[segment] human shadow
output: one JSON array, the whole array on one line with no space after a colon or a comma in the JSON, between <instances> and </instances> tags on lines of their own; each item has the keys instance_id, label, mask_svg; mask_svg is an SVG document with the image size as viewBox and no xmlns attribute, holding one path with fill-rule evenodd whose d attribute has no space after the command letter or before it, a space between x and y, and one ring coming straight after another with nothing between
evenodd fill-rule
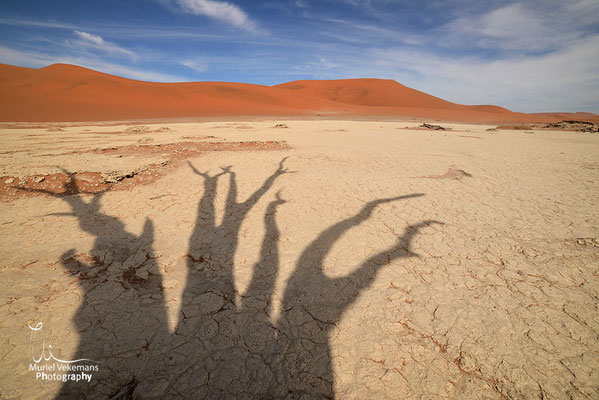
<instances>
[{"instance_id":1,"label":"human shadow","mask_svg":"<svg viewBox=\"0 0 599 400\"><path fill-rule=\"evenodd\" d=\"M343 313L374 280L379 270L396 259L414 256L410 249L411 241L421 228L437 222L429 220L409 226L392 246L371 256L346 277L330 278L324 272L324 260L334 245L344 233L370 218L375 208L382 204L419 197L423 194L414 194L370 201L356 214L332 226L320 234L302 253L284 292L280 317L273 319L273 294L280 267L279 246L280 233L276 220L277 209L285 203L280 194L268 204L264 218L265 234L261 247L260 258L255 267L246 293L237 293L233 269L241 224L250 210L273 184L276 178L284 173L283 160L276 171L245 202L237 203L236 175L229 166L214 176L194 170L204 181L204 192L199 202L197 222L189 244L187 285L184 292L179 322L175 334L176 355L168 366L174 377L165 393L164 397L225 398L334 398L329 333L341 318ZM215 200L217 180L227 174L230 178L223 219L220 225L215 224Z\"/></svg>"},{"instance_id":2,"label":"human shadow","mask_svg":"<svg viewBox=\"0 0 599 400\"><path fill-rule=\"evenodd\" d=\"M275 288L281 267L279 248L281 234L276 215L287 202L279 191L267 205L263 221L265 229L258 262L253 266L252 276L245 292L238 293L234 273L234 258L239 244L241 228L249 213L274 185L278 178L290 172L285 168L283 159L276 170L244 201L238 200L237 175L229 165L214 175L189 167L203 180L203 193L198 203L197 216L186 257L187 277L178 318L173 333L168 330L161 276L152 248L154 231L151 220L146 220L142 234L137 236L127 232L123 222L100 211L101 192L86 202L77 189L76 180L70 179L66 189L75 195L61 197L71 208L69 215L76 217L82 230L95 237L94 246L88 255L71 249L60 258L65 269L76 278L84 296L73 321L81 337L75 357L95 360L101 363L91 382L65 383L56 398L107 398L114 399L187 398L234 399L277 398L334 398L334 378L331 360L331 331L340 321L344 313L374 281L380 269L399 259L416 256L411 250L412 241L421 228L438 222L429 220L408 226L391 246L358 263L347 276L331 278L324 273L325 260L342 235L371 218L376 208L385 204L418 198L424 194L412 194L370 201L353 215L331 226L318 235L302 252L280 298L280 311L276 317L274 311ZM217 224L215 201L219 179L229 178L222 220Z\"/></svg>"},{"instance_id":3,"label":"human shadow","mask_svg":"<svg viewBox=\"0 0 599 400\"><path fill-rule=\"evenodd\" d=\"M277 178L286 173L291 173L284 167L285 157L279 164L278 169L271 174L258 189L254 192L243 202L238 202L237 176L231 167L223 167L221 172L213 176L198 171L191 163L189 164L195 173L204 179L204 193L199 202L196 224L189 241L187 285L182 298L181 322L185 322L186 313L195 313L195 306L198 302L198 296L208 293L221 297L224 302L223 307L228 308L233 307L237 299L233 277L234 258L238 245L240 228L247 215L260 199L272 186ZM214 204L218 179L224 175L229 175L229 186L225 201L225 207L221 223L217 226Z\"/></svg>"},{"instance_id":4,"label":"human shadow","mask_svg":"<svg viewBox=\"0 0 599 400\"><path fill-rule=\"evenodd\" d=\"M79 334L79 343L73 359L89 359L94 361L84 361L79 364L98 365L98 372L92 372L92 381L66 381L55 398L62 399L128 397L140 380L146 379L142 366L151 359L150 344L155 340L169 335L162 288L162 278L152 248L154 237L154 229L151 219L146 219L141 235L137 236L125 230L125 225L117 218L101 212L100 201L105 192L94 193L89 201L85 201L73 176L67 171L62 171L70 177L65 187L65 195L39 189L20 189L48 194L60 198L69 204L71 212L53 214L77 218L80 229L94 237L93 247L89 253L80 252L70 249L61 255L61 262L66 271L75 278L83 295L78 309L73 319L74 325Z\"/></svg>"},{"instance_id":5,"label":"human shadow","mask_svg":"<svg viewBox=\"0 0 599 400\"><path fill-rule=\"evenodd\" d=\"M359 264L350 274L342 277L328 277L324 272L324 261L334 245L345 232L370 218L375 208L386 203L420 197L422 193L369 201L357 214L333 225L320 234L301 254L294 273L288 281L282 303L282 314L275 324L286 342L285 353L279 355L281 364L277 369L281 375L280 381L284 383L284 391L278 390L279 395L298 393L299 398L301 394L308 393L310 398L334 398L334 383L331 360L330 332L339 322L343 314L358 298L363 291L369 288L382 268L399 259L416 256L410 249L412 240L421 228L438 223L437 221L429 220L408 226L405 231L392 246L373 255Z\"/></svg>"},{"instance_id":6,"label":"human shadow","mask_svg":"<svg viewBox=\"0 0 599 400\"><path fill-rule=\"evenodd\" d=\"M227 387L235 386L239 388L235 393L244 394L243 371L234 372L248 357L244 346L239 344L243 339L239 318L240 294L236 291L233 273L235 255L238 245L241 226L250 211L273 185L278 177L291 172L284 168L284 158L276 170L244 201L238 201L237 176L231 167L223 167L221 172L214 175L199 171L189 164L195 173L203 178L204 190L198 205L196 225L190 238L187 259L187 276L178 323L170 345L174 350L167 361L166 367L176 379L170 382L167 395L177 397L214 398L223 396ZM216 224L215 199L218 179L225 175L229 178L224 210L221 223ZM284 201L279 198L268 206L267 215L268 230L272 231L274 214L277 206ZM272 238L264 241L268 245L277 241Z\"/></svg>"}]
</instances>

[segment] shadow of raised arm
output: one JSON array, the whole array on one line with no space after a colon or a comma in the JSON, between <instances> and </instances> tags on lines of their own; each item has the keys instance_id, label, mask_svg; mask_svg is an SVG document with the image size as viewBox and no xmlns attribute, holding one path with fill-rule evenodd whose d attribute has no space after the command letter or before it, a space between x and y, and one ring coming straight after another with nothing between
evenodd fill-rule
<instances>
[{"instance_id":1,"label":"shadow of raised arm","mask_svg":"<svg viewBox=\"0 0 599 400\"><path fill-rule=\"evenodd\" d=\"M197 312L201 305L198 299L208 293L216 294L224 300L223 310L231 311L241 304L239 294L235 289L233 272L234 260L238 245L241 226L249 212L271 187L279 176L289 172L284 167L284 158L279 164L277 170L273 173L243 202L238 201L237 177L231 166L221 167L223 171L213 176L199 171L190 163L189 165L196 174L204 178L204 190L199 202L196 223L192 234L190 238L187 263L187 282L184 290L178 327L182 330L200 332L205 321L197 318L193 320L187 317ZM225 205L221 223L217 225L215 204L218 179L225 174L229 174L229 185L225 200ZM277 206L271 204L270 209Z\"/></svg>"},{"instance_id":2,"label":"shadow of raised arm","mask_svg":"<svg viewBox=\"0 0 599 400\"><path fill-rule=\"evenodd\" d=\"M378 272L381 268L400 258L417 257L419 256L411 251L412 240L421 228L427 227L434 224L443 224L434 220L427 220L416 224L409 225L406 229L404 234L398 238L395 244L389 248L378 253L370 257L360 265L360 267L348 276L335 278L331 284L335 287L343 288L345 296L340 296L339 306L339 311L342 312L358 297L361 292L369 287L375 279Z\"/></svg>"},{"instance_id":3,"label":"shadow of raised arm","mask_svg":"<svg viewBox=\"0 0 599 400\"><path fill-rule=\"evenodd\" d=\"M231 174L230 167L224 167L220 173L210 176L208 172L201 172L196 169L191 162L188 161L188 164L195 174L201 176L204 180L204 192L198 204L198 216L192 239L201 236L202 233L209 229L214 230L215 228L215 210L214 199L215 201L217 183L219 177L228 173Z\"/></svg>"},{"instance_id":4,"label":"shadow of raised arm","mask_svg":"<svg viewBox=\"0 0 599 400\"><path fill-rule=\"evenodd\" d=\"M264 217L265 229L266 230L260 252L260 258L254 267L253 274L246 295L244 296L246 300L243 304L246 309L248 305L256 309L264 311L253 314L253 320L257 319L268 320L272 311L272 296L277 276L280 268L279 251L279 246L280 232L276 222L276 215L278 207L288 201L281 199L280 192L276 192L276 200L271 201L268 206Z\"/></svg>"},{"instance_id":5,"label":"shadow of raised arm","mask_svg":"<svg viewBox=\"0 0 599 400\"><path fill-rule=\"evenodd\" d=\"M188 161L188 164L194 173L206 179L219 177L219 176L232 172L229 170L233 167L231 166L222 167L220 168L224 171L211 177L208 173L209 172L201 172L195 168L193 164L192 163Z\"/></svg>"},{"instance_id":6,"label":"shadow of raised arm","mask_svg":"<svg viewBox=\"0 0 599 400\"><path fill-rule=\"evenodd\" d=\"M68 180L65 184L63 193L57 193L43 189L34 189L22 187L16 187L20 190L37 193L43 193L63 200L71 206L72 213L53 213L48 215L59 216L73 216L78 218L79 225L82 230L91 234L98 236L105 227L104 225L108 223L121 222L113 218L107 216L100 212L100 201L106 192L106 190L92 193L85 192L81 192L77 186L77 182L72 173L63 168L60 168L63 173L68 176ZM84 201L80 194L88 194L93 195L92 199L88 202Z\"/></svg>"},{"instance_id":7,"label":"shadow of raised arm","mask_svg":"<svg viewBox=\"0 0 599 400\"><path fill-rule=\"evenodd\" d=\"M231 172L231 181L228 199L230 200L231 210L235 209L234 212L240 212L245 215L272 186L278 177L284 174L293 173L297 171L290 171L283 166L288 157L284 157L279 163L277 170L270 175L259 188L242 203L236 203L237 186L235 173Z\"/></svg>"},{"instance_id":8,"label":"shadow of raised arm","mask_svg":"<svg viewBox=\"0 0 599 400\"><path fill-rule=\"evenodd\" d=\"M348 305L355 301L362 291L370 286L380 268L400 258L416 256L410 251L412 241L417 232L422 228L439 222L430 220L408 226L405 233L401 236L393 246L372 256L363 262L355 271L344 277L330 278L324 274L324 261L334 245L344 233L368 219L376 207L381 204L423 196L422 194L413 194L391 198L375 200L368 203L356 214L330 227L318 236L303 252L299 260L296 271L290 279L284 298L284 307L292 307L297 304L304 309L316 312L325 310L326 317L321 318L332 323L337 322Z\"/></svg>"},{"instance_id":9,"label":"shadow of raised arm","mask_svg":"<svg viewBox=\"0 0 599 400\"><path fill-rule=\"evenodd\" d=\"M298 271L295 273L299 275L307 274L309 275L322 273L322 263L330 251L333 246L344 233L368 219L372 214L375 208L379 205L391 202L424 196L423 194L417 193L413 194L400 196L389 198L374 200L368 203L355 215L333 225L320 234L301 254L298 264Z\"/></svg>"},{"instance_id":10,"label":"shadow of raised arm","mask_svg":"<svg viewBox=\"0 0 599 400\"><path fill-rule=\"evenodd\" d=\"M405 233L389 248L379 252L360 263L358 267L346 276L336 278L327 276L324 271L324 262L333 247L344 233L370 218L377 206L387 203L419 197L424 194L412 194L390 198L375 200L368 203L356 214L333 225L324 231L302 252L294 272L287 282L279 316L273 323L277 330L278 348L282 354L272 365L277 365L277 369L288 393L308 393L315 398L334 398L334 377L331 358L330 332L339 322L344 312L374 281L381 268L399 258L416 256L411 250L413 239L421 228L437 223L434 221L426 221L408 226Z\"/></svg>"}]
</instances>

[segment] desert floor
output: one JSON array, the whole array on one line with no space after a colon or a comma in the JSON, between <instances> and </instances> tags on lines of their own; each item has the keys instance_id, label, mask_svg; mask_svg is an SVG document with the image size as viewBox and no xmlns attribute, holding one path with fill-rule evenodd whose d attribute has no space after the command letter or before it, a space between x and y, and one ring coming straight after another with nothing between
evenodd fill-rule
<instances>
[{"instance_id":1,"label":"desert floor","mask_svg":"<svg viewBox=\"0 0 599 400\"><path fill-rule=\"evenodd\" d=\"M544 131L487 131L491 126L442 123L449 131L421 130L417 121L317 121L256 119L248 121L163 122L141 126L79 124L3 126L0 133L0 294L0 397L5 399L66 397L167 398L184 397L240 398L451 398L462 399L599 398L599 135L587 133ZM38 379L30 366L43 351L61 360L92 359L99 367L90 382L68 383Z\"/></svg>"}]
</instances>

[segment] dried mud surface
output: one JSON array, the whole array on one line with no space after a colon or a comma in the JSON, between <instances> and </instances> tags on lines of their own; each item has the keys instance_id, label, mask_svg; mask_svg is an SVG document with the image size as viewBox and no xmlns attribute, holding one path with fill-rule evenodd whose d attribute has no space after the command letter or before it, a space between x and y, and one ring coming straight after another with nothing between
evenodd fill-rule
<instances>
[{"instance_id":1,"label":"dried mud surface","mask_svg":"<svg viewBox=\"0 0 599 400\"><path fill-rule=\"evenodd\" d=\"M214 136L182 136L165 138L164 132L172 132L172 128L164 127L153 130L148 126L130 126L121 131L89 132L81 132L79 139L72 136L65 140L58 140L55 146L48 142L42 141L46 151L40 155L28 146L15 147L1 153L7 157L7 170L17 171L10 163L10 159L21 161L26 161L25 157L45 157L48 161L42 170L48 171L51 162L56 161L56 166L63 172L16 176L4 175L0 180L0 201L9 201L14 199L39 195L69 195L77 193L97 193L109 190L127 190L136 185L149 184L164 176L169 170L179 167L181 163L191 157L214 151L249 151L286 150L291 148L285 143L276 141L254 141L236 142L220 140ZM98 165L99 171L70 171L58 166L63 158L87 158L93 155L102 155L108 165L117 158L120 165L120 169L108 170L102 165ZM89 149L82 147L90 142L86 134L93 134L92 139L99 142L103 139L110 141L112 135L126 135L129 141L135 134L140 134L144 137L133 140L134 144L125 144L120 146L100 147ZM136 159L131 164L134 168L128 167L127 160ZM72 178L74 187L69 188L67 184ZM74 148L64 148L65 143L72 144ZM152 137L152 133L162 134L159 138ZM25 135L23 139L28 139L37 135ZM48 128L46 132L60 132ZM167 140L185 140L171 143Z\"/></svg>"},{"instance_id":2,"label":"dried mud surface","mask_svg":"<svg viewBox=\"0 0 599 400\"><path fill-rule=\"evenodd\" d=\"M44 125L0 130L0 227L2 258L0 269L0 397L8 399L51 398L224 398L587 399L599 398L599 136L592 133L535 130L534 136L519 130L488 132L490 126L454 124L451 131L413 131L421 122L389 121L265 121L234 123L169 123L129 129L123 125L60 125L60 131ZM100 363L90 382L37 381L29 366L50 344L53 355L63 360L86 358ZM43 325L31 343L31 328ZM283 122L288 129L272 129Z\"/></svg>"}]
</instances>

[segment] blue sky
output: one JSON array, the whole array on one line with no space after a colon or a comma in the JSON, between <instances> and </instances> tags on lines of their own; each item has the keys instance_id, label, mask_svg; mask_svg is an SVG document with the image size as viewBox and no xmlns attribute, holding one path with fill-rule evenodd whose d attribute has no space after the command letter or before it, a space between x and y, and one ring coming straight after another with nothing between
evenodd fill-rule
<instances>
[{"instance_id":1,"label":"blue sky","mask_svg":"<svg viewBox=\"0 0 599 400\"><path fill-rule=\"evenodd\" d=\"M154 81L229 81L271 85L299 79L386 78L451 101L466 104L498 104L517 111L599 111L599 0L534 0L514 2L504 1L445 0L431 1L381 0L295 0L270 1L162 0L95 1L75 0L48 1L4 0L0 6L0 63L40 68L58 62L75 64L129 78Z\"/></svg>"}]
</instances>

